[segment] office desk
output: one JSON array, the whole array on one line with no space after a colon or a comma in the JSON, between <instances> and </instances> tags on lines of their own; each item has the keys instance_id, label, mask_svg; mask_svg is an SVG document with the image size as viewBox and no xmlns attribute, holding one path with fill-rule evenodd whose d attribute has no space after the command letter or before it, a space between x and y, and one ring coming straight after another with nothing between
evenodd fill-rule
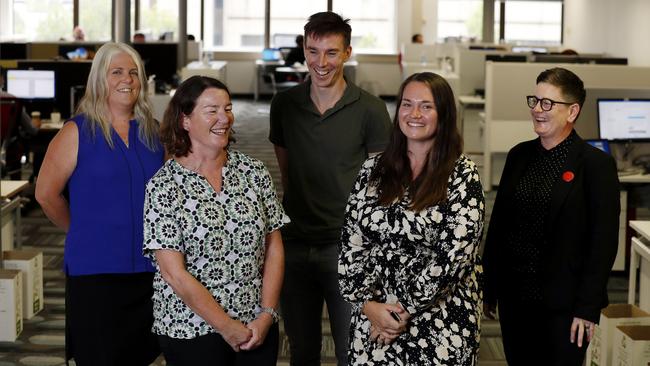
<instances>
[{"instance_id":1,"label":"office desk","mask_svg":"<svg viewBox=\"0 0 650 366\"><path fill-rule=\"evenodd\" d=\"M258 59L255 64L256 79L254 85L254 99L258 100L260 95L273 95L273 90L272 85L264 81L264 74L271 72L277 72L279 67L282 71L297 73L295 72L307 74L308 70L307 66L303 66L305 69L294 69L291 67L284 65L284 61L266 61ZM344 74L347 80L351 81L352 83L356 83L356 69L358 66L358 61L354 60L350 60L344 64Z\"/></svg>"},{"instance_id":2,"label":"office desk","mask_svg":"<svg viewBox=\"0 0 650 366\"><path fill-rule=\"evenodd\" d=\"M635 184L650 183L650 174L636 174L632 175L619 175L619 182L622 183L630 183Z\"/></svg>"},{"instance_id":3,"label":"office desk","mask_svg":"<svg viewBox=\"0 0 650 366\"><path fill-rule=\"evenodd\" d=\"M37 133L30 141L30 148L33 154L32 169L33 167L32 177L35 178L38 174L48 147L50 142L63 126L67 120L63 120L59 123L51 123L50 120L44 119Z\"/></svg>"},{"instance_id":4,"label":"office desk","mask_svg":"<svg viewBox=\"0 0 650 366\"><path fill-rule=\"evenodd\" d=\"M275 68L275 73L281 75L286 75L293 76L296 80L294 81L300 82L304 81L309 72L308 67L303 65L298 66L283 66Z\"/></svg>"},{"instance_id":5,"label":"office desk","mask_svg":"<svg viewBox=\"0 0 650 366\"><path fill-rule=\"evenodd\" d=\"M211 77L216 79L225 83L227 61L210 61L207 65L201 61L194 61L189 63L181 69L181 81L185 80L192 76L198 75Z\"/></svg>"},{"instance_id":6,"label":"office desk","mask_svg":"<svg viewBox=\"0 0 650 366\"><path fill-rule=\"evenodd\" d=\"M0 194L2 201L0 218L2 244L0 249L3 251L16 249L20 249L22 245L21 224L21 215L20 211L22 202L21 194L24 189L28 187L29 182L25 180L11 181L3 179L0 183Z\"/></svg>"},{"instance_id":7,"label":"office desk","mask_svg":"<svg viewBox=\"0 0 650 366\"><path fill-rule=\"evenodd\" d=\"M636 231L640 235L642 239L638 237L633 237L631 246L629 282L628 295L628 303L635 304L635 295L637 286L636 277L636 271L639 267L639 307L646 311L650 311L650 248L647 244L650 240L650 221L630 221L630 227Z\"/></svg>"}]
</instances>

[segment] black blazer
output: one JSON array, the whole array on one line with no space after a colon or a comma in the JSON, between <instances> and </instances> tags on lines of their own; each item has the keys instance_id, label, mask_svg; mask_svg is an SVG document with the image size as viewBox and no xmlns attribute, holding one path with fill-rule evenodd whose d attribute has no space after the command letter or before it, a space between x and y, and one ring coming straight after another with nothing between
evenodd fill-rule
<instances>
[{"instance_id":1,"label":"black blazer","mask_svg":"<svg viewBox=\"0 0 650 366\"><path fill-rule=\"evenodd\" d=\"M617 252L620 206L619 185L615 161L612 157L586 143L576 135L558 181L553 189L545 226L546 246L543 250L541 258L542 266L541 273L543 305L552 310L567 311L577 317L594 322L598 322L600 310L608 304L606 285ZM485 302L494 304L508 294L508 272L509 265L500 254L500 246L505 240L514 220L512 208L515 188L535 154L539 139L519 143L509 152L501 179L492 213L484 250Z\"/></svg>"}]
</instances>

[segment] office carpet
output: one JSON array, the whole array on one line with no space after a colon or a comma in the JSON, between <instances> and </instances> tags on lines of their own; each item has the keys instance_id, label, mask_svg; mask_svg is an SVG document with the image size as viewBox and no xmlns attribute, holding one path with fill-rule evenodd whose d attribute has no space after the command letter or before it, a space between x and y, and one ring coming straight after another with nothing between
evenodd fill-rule
<instances>
[{"instance_id":1,"label":"office carpet","mask_svg":"<svg viewBox=\"0 0 650 366\"><path fill-rule=\"evenodd\" d=\"M44 300L45 308L33 318L25 321L24 329L17 342L0 342L0 366L53 366L64 365L64 313L65 309L64 296L65 292L64 277L61 271L63 255L64 235L63 231L53 226L45 216L40 208L33 201L25 208L22 231L24 248L40 250L44 255ZM268 141L268 118L269 100L256 102L246 99L234 99L235 126L237 142L235 148L264 162L272 174L277 190L281 191L279 172L275 159L272 146ZM484 320L482 324L482 333L479 366L505 365L499 327L497 322ZM330 333L326 314L324 311L323 322L323 341L322 358L324 366L335 365L333 342ZM626 302L627 280L623 277L615 276L610 281L610 302ZM278 365L288 365L289 350L286 336L282 332ZM494 191L486 195L487 220L488 222L494 198ZM165 364L161 356L153 365L160 366ZM389 110L392 116L394 109L394 102L388 102ZM28 177L31 172L27 166L23 173Z\"/></svg>"}]
</instances>

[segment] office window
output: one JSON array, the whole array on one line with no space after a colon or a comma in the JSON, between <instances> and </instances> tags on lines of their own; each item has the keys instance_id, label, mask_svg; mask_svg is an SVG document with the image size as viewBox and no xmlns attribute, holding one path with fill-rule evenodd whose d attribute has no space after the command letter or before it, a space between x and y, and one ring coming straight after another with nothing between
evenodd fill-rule
<instances>
[{"instance_id":1,"label":"office window","mask_svg":"<svg viewBox=\"0 0 650 366\"><path fill-rule=\"evenodd\" d=\"M178 36L177 32L178 28L178 1L140 0L140 28L138 31L145 34L148 40L177 40Z\"/></svg>"},{"instance_id":2,"label":"office window","mask_svg":"<svg viewBox=\"0 0 650 366\"><path fill-rule=\"evenodd\" d=\"M201 8L200 6L201 0L187 0L187 22L186 20L187 27L187 35L193 35L197 41L201 39ZM206 6L209 5L209 1L206 1ZM207 7L205 10L207 11Z\"/></svg>"},{"instance_id":3,"label":"office window","mask_svg":"<svg viewBox=\"0 0 650 366\"><path fill-rule=\"evenodd\" d=\"M327 10L327 2L322 0L316 1L311 1L297 2L293 0L271 0L270 25L270 47L293 47L296 45L295 40L296 35L304 33L304 27L310 15Z\"/></svg>"},{"instance_id":4,"label":"office window","mask_svg":"<svg viewBox=\"0 0 650 366\"><path fill-rule=\"evenodd\" d=\"M205 12L204 49L227 50L237 50L260 51L264 44L264 18L265 0L205 0Z\"/></svg>"},{"instance_id":5,"label":"office window","mask_svg":"<svg viewBox=\"0 0 650 366\"><path fill-rule=\"evenodd\" d=\"M560 44L562 37L562 1L513 1L507 0L505 4L505 41L511 43L531 43L554 44Z\"/></svg>"},{"instance_id":6,"label":"office window","mask_svg":"<svg viewBox=\"0 0 650 366\"><path fill-rule=\"evenodd\" d=\"M352 45L354 53L392 53L396 52L396 39L397 27L395 15L396 13L396 1L392 0L334 0L332 6L332 10L345 18L349 18L352 29Z\"/></svg>"},{"instance_id":7,"label":"office window","mask_svg":"<svg viewBox=\"0 0 650 366\"><path fill-rule=\"evenodd\" d=\"M84 31L87 41L107 41L111 39L111 14L112 16L111 2L104 0L79 0L79 24Z\"/></svg>"},{"instance_id":8,"label":"office window","mask_svg":"<svg viewBox=\"0 0 650 366\"><path fill-rule=\"evenodd\" d=\"M437 36L439 40L443 40L449 37L465 38L480 40L482 37L483 11L483 0L438 0L438 19Z\"/></svg>"},{"instance_id":9,"label":"office window","mask_svg":"<svg viewBox=\"0 0 650 366\"><path fill-rule=\"evenodd\" d=\"M5 11L5 7L0 15L3 24L1 28L3 38L13 39L27 41L54 41L62 39L67 40L72 40L73 20L73 0L15 0L8 3L10 8Z\"/></svg>"}]
</instances>

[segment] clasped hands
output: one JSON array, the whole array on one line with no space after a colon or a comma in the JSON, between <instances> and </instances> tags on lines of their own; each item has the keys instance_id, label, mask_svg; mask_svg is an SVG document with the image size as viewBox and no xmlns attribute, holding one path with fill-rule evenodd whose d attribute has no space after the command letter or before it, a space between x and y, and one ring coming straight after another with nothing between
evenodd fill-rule
<instances>
[{"instance_id":1,"label":"clasped hands","mask_svg":"<svg viewBox=\"0 0 650 366\"><path fill-rule=\"evenodd\" d=\"M226 327L220 331L220 333L224 339L231 347L235 352L252 350L262 345L270 328L273 323L273 319L271 315L266 313L262 313L256 319L249 323L245 324L235 319L231 319Z\"/></svg>"},{"instance_id":2,"label":"clasped hands","mask_svg":"<svg viewBox=\"0 0 650 366\"><path fill-rule=\"evenodd\" d=\"M390 304L371 301L369 301L364 304L362 311L368 318L371 324L370 329L370 339L381 345L389 345L401 334L406 331L408 322L410 318L410 314L399 304Z\"/></svg>"}]
</instances>

